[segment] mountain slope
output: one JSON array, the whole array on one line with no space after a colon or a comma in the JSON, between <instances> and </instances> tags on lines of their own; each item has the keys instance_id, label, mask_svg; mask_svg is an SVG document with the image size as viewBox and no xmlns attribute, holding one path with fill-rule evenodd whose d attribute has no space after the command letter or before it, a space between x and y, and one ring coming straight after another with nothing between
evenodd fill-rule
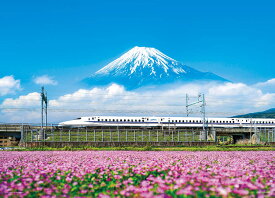
<instances>
[{"instance_id":1,"label":"mountain slope","mask_svg":"<svg viewBox=\"0 0 275 198\"><path fill-rule=\"evenodd\" d=\"M270 109L265 111L252 113L251 113L243 115L234 116L234 117L249 118L275 118L275 108Z\"/></svg>"},{"instance_id":2,"label":"mountain slope","mask_svg":"<svg viewBox=\"0 0 275 198\"><path fill-rule=\"evenodd\" d=\"M108 84L113 82L124 85L127 89L134 89L142 86L153 85L167 84L168 83L181 81L204 80L226 81L225 79L216 75L212 73L206 72L201 72L197 70L187 66L173 59L154 48L142 47L134 47L120 57L99 70L89 78L87 79L90 84L97 85L103 85Z\"/></svg>"}]
</instances>

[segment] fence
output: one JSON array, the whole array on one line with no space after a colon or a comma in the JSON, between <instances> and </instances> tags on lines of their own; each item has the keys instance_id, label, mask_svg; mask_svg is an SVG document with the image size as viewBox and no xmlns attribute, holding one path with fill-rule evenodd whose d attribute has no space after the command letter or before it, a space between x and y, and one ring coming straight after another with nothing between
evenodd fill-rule
<instances>
[{"instance_id":1,"label":"fence","mask_svg":"<svg viewBox=\"0 0 275 198\"><path fill-rule=\"evenodd\" d=\"M22 141L27 142L34 142L38 141L51 142L111 142L189 142L204 141L203 136L203 132L200 128L194 129L181 129L175 130L165 129L161 130L157 129L110 129L96 129L79 127L77 128L56 128L52 127L51 129L44 129L43 131L38 129L28 130L24 130L22 136ZM205 141L214 141L212 137Z\"/></svg>"},{"instance_id":2,"label":"fence","mask_svg":"<svg viewBox=\"0 0 275 198\"><path fill-rule=\"evenodd\" d=\"M253 127L249 128L216 128L210 127L204 132L200 127L178 128L135 128L109 127L111 128L103 127L99 128L91 127L82 127L66 128L55 126L49 126L41 130L40 126L34 125L1 125L1 134L5 136L14 132L21 137L21 143L59 143L72 143L82 145L89 143L89 145L142 145L146 144L159 145L181 145L192 144L201 145L213 143L213 144L217 142L217 136L221 140L227 140L232 136L234 140L245 139L253 140L254 144L261 143L275 143L275 128L257 128Z\"/></svg>"}]
</instances>

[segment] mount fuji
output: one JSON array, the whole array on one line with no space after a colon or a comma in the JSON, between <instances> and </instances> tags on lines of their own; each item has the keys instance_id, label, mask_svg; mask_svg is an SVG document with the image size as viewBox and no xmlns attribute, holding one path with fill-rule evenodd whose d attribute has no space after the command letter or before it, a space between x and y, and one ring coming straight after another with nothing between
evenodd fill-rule
<instances>
[{"instance_id":1,"label":"mount fuji","mask_svg":"<svg viewBox=\"0 0 275 198\"><path fill-rule=\"evenodd\" d=\"M197 80L208 81L227 81L227 80L219 76L209 72L202 72L185 65L178 61L173 59L154 48L144 47L134 47L123 55L99 70L85 80L87 82L91 85L106 85L111 83L115 83L123 85L128 89L134 89L145 86L156 85L161 85L170 83L183 82L188 82Z\"/></svg>"}]
</instances>

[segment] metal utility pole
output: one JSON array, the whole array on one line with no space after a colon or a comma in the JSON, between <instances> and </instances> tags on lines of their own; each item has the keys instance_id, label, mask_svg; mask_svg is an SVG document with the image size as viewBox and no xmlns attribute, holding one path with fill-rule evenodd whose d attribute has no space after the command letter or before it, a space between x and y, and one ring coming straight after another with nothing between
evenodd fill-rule
<instances>
[{"instance_id":1,"label":"metal utility pole","mask_svg":"<svg viewBox=\"0 0 275 198\"><path fill-rule=\"evenodd\" d=\"M200 101L202 103L200 107L201 107L201 111L202 117L203 127L204 139L207 140L207 136L206 125L206 115L205 108L206 104L205 102L205 98L204 94L199 94L198 101Z\"/></svg>"},{"instance_id":2,"label":"metal utility pole","mask_svg":"<svg viewBox=\"0 0 275 198\"><path fill-rule=\"evenodd\" d=\"M186 95L186 114L188 118L189 116L189 112L190 114L189 109L188 106L189 108L188 100L189 102L189 97L187 93Z\"/></svg>"},{"instance_id":3,"label":"metal utility pole","mask_svg":"<svg viewBox=\"0 0 275 198\"><path fill-rule=\"evenodd\" d=\"M202 137L206 140L207 140L207 136L206 127L207 127L206 120L206 112L205 107L206 105L205 98L204 94L199 94L198 97L198 101L194 102L190 104L188 103L189 101L189 97L187 93L186 95L186 103L187 117L188 117L191 111L189 110L189 106L195 105L196 104L201 103L200 108L201 106L201 110L200 111L202 115L203 132L204 137Z\"/></svg>"},{"instance_id":4,"label":"metal utility pole","mask_svg":"<svg viewBox=\"0 0 275 198\"><path fill-rule=\"evenodd\" d=\"M42 85L41 92L41 128L43 131L44 123L44 111L45 113L45 125L47 128L47 112L48 102L47 95L45 91L43 86Z\"/></svg>"}]
</instances>

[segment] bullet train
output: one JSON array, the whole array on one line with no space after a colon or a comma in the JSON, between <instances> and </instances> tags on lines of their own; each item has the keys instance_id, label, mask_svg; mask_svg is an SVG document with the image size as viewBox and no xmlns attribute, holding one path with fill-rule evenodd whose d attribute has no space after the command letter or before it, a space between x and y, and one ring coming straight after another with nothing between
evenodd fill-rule
<instances>
[{"instance_id":1,"label":"bullet train","mask_svg":"<svg viewBox=\"0 0 275 198\"><path fill-rule=\"evenodd\" d=\"M82 117L67 121L59 123L59 126L67 127L80 126L101 126L120 127L118 126L125 127L203 127L203 119L199 117L137 117L115 116L92 116L90 117ZM254 127L271 128L275 128L275 119L255 118L207 118L204 123L209 127Z\"/></svg>"}]
</instances>

